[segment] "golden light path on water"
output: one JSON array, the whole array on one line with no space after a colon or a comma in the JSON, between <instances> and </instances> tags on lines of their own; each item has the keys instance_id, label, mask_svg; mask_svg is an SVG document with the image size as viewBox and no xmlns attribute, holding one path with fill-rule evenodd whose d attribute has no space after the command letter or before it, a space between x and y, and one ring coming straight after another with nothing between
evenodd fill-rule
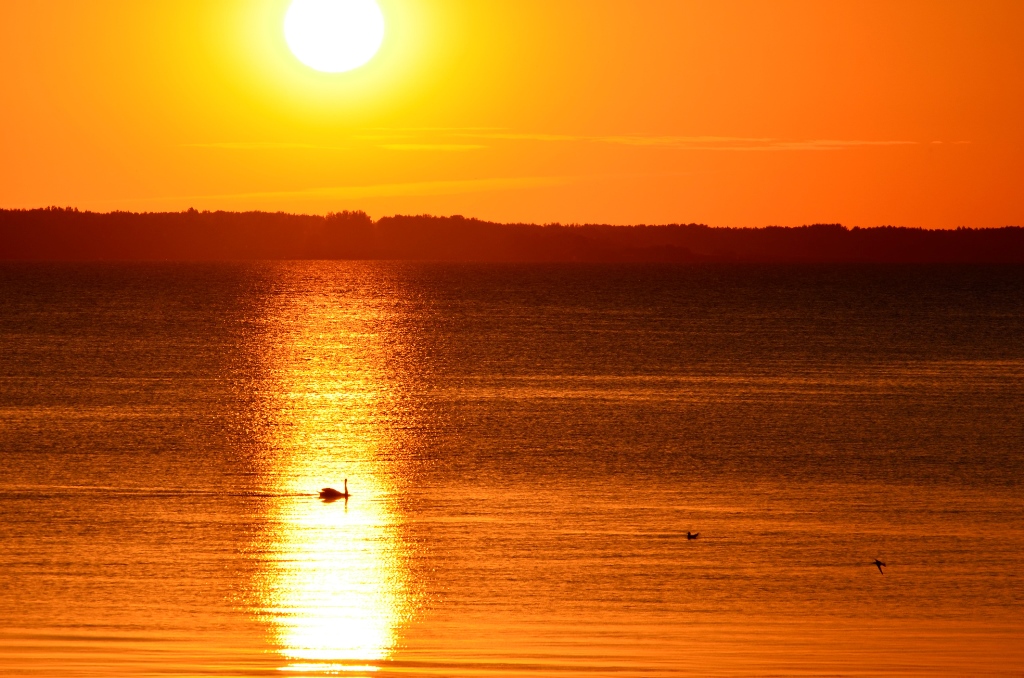
<instances>
[{"instance_id":1,"label":"golden light path on water","mask_svg":"<svg viewBox=\"0 0 1024 678\"><path fill-rule=\"evenodd\" d=\"M270 463L265 470L273 497L264 544L265 564L257 585L261 616L270 623L272 641L287 663L280 670L312 674L375 671L397 644L397 631L411 608L403 549L389 485L390 472L377 453L384 441L379 423L387 396L377 331L382 320L365 297L334 287L332 279L306 279L312 273L306 268L302 277L286 280L285 289L268 321L266 349L273 354L264 383L272 385L264 400L268 417ZM352 498L333 502L320 501L316 495L325 486L341 487L347 477Z\"/></svg>"}]
</instances>

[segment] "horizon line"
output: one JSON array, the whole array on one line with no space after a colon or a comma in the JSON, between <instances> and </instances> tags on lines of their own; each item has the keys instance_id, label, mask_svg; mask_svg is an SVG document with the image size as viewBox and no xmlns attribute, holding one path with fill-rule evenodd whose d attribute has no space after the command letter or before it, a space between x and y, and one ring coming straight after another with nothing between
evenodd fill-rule
<instances>
[{"instance_id":1,"label":"horizon line","mask_svg":"<svg viewBox=\"0 0 1024 678\"><path fill-rule=\"evenodd\" d=\"M125 215L141 216L154 215L224 214L245 215L259 214L280 215L299 218L322 219L348 215L365 217L374 225L390 219L407 218L468 221L491 225L548 228L578 228L591 227L614 228L648 228L693 227L728 230L801 229L817 227L840 228L847 231L882 229L899 229L936 232L965 230L976 231L1014 229L1024 228L1021 224L1005 224L1001 226L986 226L978 227L959 225L955 227L935 228L889 224L878 224L870 226L848 225L839 222L819 221L797 225L766 224L759 226L716 226L700 222L633 223L623 224L592 222L519 222L497 221L459 214L439 215L424 213L398 213L374 218L364 210L344 210L322 213L291 212L283 210L256 210L198 209L191 207L181 210L141 211L121 210L99 211L69 206L50 205L41 207L19 208L0 207L0 214L9 213L47 212L102 216Z\"/></svg>"}]
</instances>

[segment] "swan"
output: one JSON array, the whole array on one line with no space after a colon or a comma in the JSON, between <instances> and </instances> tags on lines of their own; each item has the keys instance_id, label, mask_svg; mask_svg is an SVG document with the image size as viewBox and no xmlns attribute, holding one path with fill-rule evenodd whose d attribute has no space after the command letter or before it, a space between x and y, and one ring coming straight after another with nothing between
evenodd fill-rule
<instances>
[{"instance_id":1,"label":"swan","mask_svg":"<svg viewBox=\"0 0 1024 678\"><path fill-rule=\"evenodd\" d=\"M347 500L351 496L347 488L347 477L344 481L344 491L340 492L333 488L328 487L324 488L320 491L319 498L323 499L327 501L332 501L343 498Z\"/></svg>"}]
</instances>

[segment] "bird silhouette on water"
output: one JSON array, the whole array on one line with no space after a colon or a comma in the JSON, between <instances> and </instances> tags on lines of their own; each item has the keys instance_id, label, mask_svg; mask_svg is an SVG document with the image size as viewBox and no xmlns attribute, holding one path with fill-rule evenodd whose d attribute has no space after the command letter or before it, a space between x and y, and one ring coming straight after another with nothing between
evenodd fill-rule
<instances>
[{"instance_id":1,"label":"bird silhouette on water","mask_svg":"<svg viewBox=\"0 0 1024 678\"><path fill-rule=\"evenodd\" d=\"M886 567L886 564L882 562L878 559L876 558L873 563L878 569L881 574L885 574L881 568Z\"/></svg>"},{"instance_id":2,"label":"bird silhouette on water","mask_svg":"<svg viewBox=\"0 0 1024 678\"><path fill-rule=\"evenodd\" d=\"M690 540L694 540L698 538L699 534L700 533L693 533L689 531L688 531L686 535L687 539Z\"/></svg>"},{"instance_id":3,"label":"bird silhouette on water","mask_svg":"<svg viewBox=\"0 0 1024 678\"><path fill-rule=\"evenodd\" d=\"M347 501L350 496L350 494L347 488L347 477L344 481L344 491L339 491L331 487L324 488L320 491L319 498L329 502L344 498Z\"/></svg>"}]
</instances>

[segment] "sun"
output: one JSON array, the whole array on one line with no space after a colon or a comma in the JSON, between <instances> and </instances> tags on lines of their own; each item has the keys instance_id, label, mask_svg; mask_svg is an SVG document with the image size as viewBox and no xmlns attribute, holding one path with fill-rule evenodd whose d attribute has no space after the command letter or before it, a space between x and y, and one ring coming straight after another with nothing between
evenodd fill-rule
<instances>
[{"instance_id":1,"label":"sun","mask_svg":"<svg viewBox=\"0 0 1024 678\"><path fill-rule=\"evenodd\" d=\"M372 59L382 44L385 30L384 18L380 8L375 0L294 0L285 14L284 27L285 39L291 51L300 62L318 71L330 73L338 73L352 70L365 64Z\"/></svg>"}]
</instances>

